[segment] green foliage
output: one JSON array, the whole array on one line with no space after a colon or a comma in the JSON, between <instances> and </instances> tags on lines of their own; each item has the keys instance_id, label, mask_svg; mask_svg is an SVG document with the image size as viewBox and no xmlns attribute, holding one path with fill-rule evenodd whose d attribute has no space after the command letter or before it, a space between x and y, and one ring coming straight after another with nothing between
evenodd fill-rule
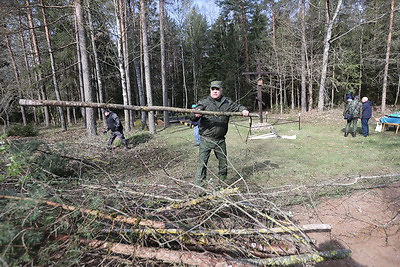
<instances>
[{"instance_id":1,"label":"green foliage","mask_svg":"<svg viewBox=\"0 0 400 267\"><path fill-rule=\"evenodd\" d=\"M18 124L9 128L6 132L8 136L19 136L26 137L33 136L37 136L39 132L39 130L35 128L33 124L29 124L25 126L20 124Z\"/></svg>"},{"instance_id":2,"label":"green foliage","mask_svg":"<svg viewBox=\"0 0 400 267\"><path fill-rule=\"evenodd\" d=\"M133 146L139 145L139 144L147 142L152 138L152 135L149 133L145 132L143 133L139 133L128 137L129 144Z\"/></svg>"}]
</instances>

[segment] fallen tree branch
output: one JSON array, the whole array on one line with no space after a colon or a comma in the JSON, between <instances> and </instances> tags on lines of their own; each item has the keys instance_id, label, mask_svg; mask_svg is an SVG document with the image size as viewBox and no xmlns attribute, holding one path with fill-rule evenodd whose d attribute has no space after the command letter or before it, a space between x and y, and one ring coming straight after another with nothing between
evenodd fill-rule
<instances>
[{"instance_id":1,"label":"fallen tree branch","mask_svg":"<svg viewBox=\"0 0 400 267\"><path fill-rule=\"evenodd\" d=\"M169 249L145 247L110 242L97 240L87 240L81 239L81 242L92 248L96 248L105 249L111 252L146 259L155 259L174 264L184 264L207 267L212 266L229 267L227 266L238 267L250 267L255 265L253 263L229 259L219 255L208 253L203 253L188 251L169 250Z\"/></svg>"},{"instance_id":2,"label":"fallen tree branch","mask_svg":"<svg viewBox=\"0 0 400 267\"><path fill-rule=\"evenodd\" d=\"M60 207L65 210L73 211L78 210L83 213L109 220L134 225L139 225L152 227L159 228L165 228L165 224L163 222L159 222L150 220L144 220L140 218L131 217L119 215L115 216L103 213L99 211L84 208L80 208L73 206L54 202L45 200L39 200L31 198L14 196L0 195L0 199L23 200L35 201L49 206L56 207Z\"/></svg>"},{"instance_id":3,"label":"fallen tree branch","mask_svg":"<svg viewBox=\"0 0 400 267\"><path fill-rule=\"evenodd\" d=\"M309 224L298 227L290 226L284 228L280 227L272 228L248 229L214 229L194 230L190 230L186 231L181 229L142 229L122 228L118 228L104 229L103 232L126 232L142 234L164 234L183 235L185 234L195 236L211 236L218 235L222 236L227 235L247 235L270 234L284 234L301 231L304 232L320 232L322 231L327 232L331 232L331 226L328 224Z\"/></svg>"},{"instance_id":4,"label":"fallen tree branch","mask_svg":"<svg viewBox=\"0 0 400 267\"><path fill-rule=\"evenodd\" d=\"M101 108L118 109L140 111L167 111L183 113L194 113L206 115L227 116L243 116L241 112L222 112L204 111L192 109L178 108L174 107L156 106L139 106L116 104L101 103L89 102L67 101L45 100L21 99L19 101L19 105L24 106L52 106L73 107L96 108ZM248 117L259 117L258 114L251 113Z\"/></svg>"}]
</instances>

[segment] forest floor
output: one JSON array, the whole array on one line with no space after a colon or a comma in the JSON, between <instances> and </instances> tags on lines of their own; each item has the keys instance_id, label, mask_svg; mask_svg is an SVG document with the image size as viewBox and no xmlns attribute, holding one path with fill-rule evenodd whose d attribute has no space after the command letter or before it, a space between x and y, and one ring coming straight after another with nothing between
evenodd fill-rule
<instances>
[{"instance_id":1,"label":"forest floor","mask_svg":"<svg viewBox=\"0 0 400 267\"><path fill-rule=\"evenodd\" d=\"M265 196L262 200L291 215L291 219L298 225L315 223L332 225L331 233L308 233L309 237L314 239L319 250L352 249L352 257L342 260L315 264L319 266L393 266L400 264L400 136L396 136L392 129L383 133L374 132L375 120L371 118L370 127L371 136L366 138L359 135L355 138L343 138L344 123L340 109L322 113L310 112L301 118L301 130L297 128L297 122L285 124L273 119L283 116L271 114L268 122L274 124L274 130L281 135L297 136L293 141L281 138L247 141L248 122L233 118L227 138L230 180L243 179L237 184L242 192L240 197L247 197L249 201L253 198ZM39 136L31 138L10 137L9 141L15 143L37 140L45 142L47 151L56 152L71 161L61 170L55 170L61 175L46 184L51 195L66 202L85 205L94 203L102 208L129 214L140 212L139 203L150 205L145 209L154 209L153 205L165 205L165 200L194 198L198 193L198 188L192 186L197 158L197 147L194 146L193 129L181 124L174 124L169 128L157 127L158 135L152 136L139 130L124 133L131 144L132 150L125 150L117 139L112 150L106 148L107 136L87 137L86 130L79 126L71 127L66 133L57 128L41 130ZM68 175L75 178L69 184L62 181L63 172L72 167L73 171ZM216 160L212 154L209 165L209 176L213 176L217 167ZM16 181L12 178L3 182L6 194L8 186L15 191ZM297 120L296 114L284 114L285 119ZM150 202L144 198L145 194L158 196ZM22 192L29 188L25 183ZM212 194L212 187L205 192ZM132 204L132 199L139 201Z\"/></svg>"}]
</instances>

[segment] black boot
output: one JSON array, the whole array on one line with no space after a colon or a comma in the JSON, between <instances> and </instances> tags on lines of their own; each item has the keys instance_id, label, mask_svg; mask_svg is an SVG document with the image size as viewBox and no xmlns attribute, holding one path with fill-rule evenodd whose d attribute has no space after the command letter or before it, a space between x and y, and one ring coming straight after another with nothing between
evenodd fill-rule
<instances>
[{"instance_id":1,"label":"black boot","mask_svg":"<svg viewBox=\"0 0 400 267\"><path fill-rule=\"evenodd\" d=\"M348 132L345 132L344 135L344 137L347 137L348 136Z\"/></svg>"},{"instance_id":2,"label":"black boot","mask_svg":"<svg viewBox=\"0 0 400 267\"><path fill-rule=\"evenodd\" d=\"M352 137L356 137L356 133L354 132L351 133Z\"/></svg>"}]
</instances>

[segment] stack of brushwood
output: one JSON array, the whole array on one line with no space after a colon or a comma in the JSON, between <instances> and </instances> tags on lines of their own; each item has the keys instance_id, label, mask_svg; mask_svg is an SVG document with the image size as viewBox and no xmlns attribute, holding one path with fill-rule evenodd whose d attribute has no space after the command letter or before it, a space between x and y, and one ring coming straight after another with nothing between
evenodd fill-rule
<instances>
[{"instance_id":1,"label":"stack of brushwood","mask_svg":"<svg viewBox=\"0 0 400 267\"><path fill-rule=\"evenodd\" d=\"M113 213L50 201L29 199L41 205L77 213L84 217L96 222L97 233L89 238L75 235L74 239L92 252L111 255L137 265L169 266L179 264L201 266L277 266L342 259L348 257L352 253L348 250L318 251L313 241L307 236L307 232L330 231L330 226L324 224L299 226L292 222L290 214L281 210L266 197L248 191L244 192L233 186L222 190L204 191L205 195L200 197L182 185L178 185L174 188L160 185L146 186L119 183L111 192L109 187L89 185L80 185L86 189L104 195L113 195L114 201L124 202L125 210L108 207L114 209ZM0 198L10 200L29 200L25 197L1 195ZM72 235L57 236L58 240L69 239ZM156 192L148 188L158 188Z\"/></svg>"}]
</instances>

